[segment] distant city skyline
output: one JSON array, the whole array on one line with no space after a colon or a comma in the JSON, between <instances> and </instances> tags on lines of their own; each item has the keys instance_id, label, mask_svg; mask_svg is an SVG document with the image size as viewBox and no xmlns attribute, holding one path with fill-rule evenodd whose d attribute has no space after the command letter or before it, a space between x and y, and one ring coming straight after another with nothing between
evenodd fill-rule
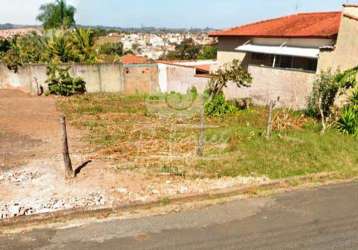
<instances>
[{"instance_id":1,"label":"distant city skyline","mask_svg":"<svg viewBox=\"0 0 358 250\"><path fill-rule=\"evenodd\" d=\"M216 28L222 28L240 25L259 20L292 14L296 12L303 12L330 11L341 10L342 4L348 2L353 3L358 1L328 0L253 0L249 1L245 0L133 0L129 1L115 0L67 0L68 3L74 5L77 9L76 20L78 24L87 25L95 25L125 27L137 27L146 26L176 28L203 28L207 27ZM0 0L1 5L0 14L0 23L29 24L39 24L36 19L40 5L52 1L48 0Z\"/></svg>"}]
</instances>

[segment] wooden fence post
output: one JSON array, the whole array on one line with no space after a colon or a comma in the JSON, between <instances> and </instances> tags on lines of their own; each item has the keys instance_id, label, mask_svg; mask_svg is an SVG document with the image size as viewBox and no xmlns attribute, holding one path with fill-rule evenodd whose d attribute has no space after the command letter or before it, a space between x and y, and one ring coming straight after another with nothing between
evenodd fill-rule
<instances>
[{"instance_id":1,"label":"wooden fence post","mask_svg":"<svg viewBox=\"0 0 358 250\"><path fill-rule=\"evenodd\" d=\"M197 154L200 157L202 157L204 154L205 134L205 100L203 96L202 98L202 103L200 113L200 133L198 141Z\"/></svg>"},{"instance_id":2,"label":"wooden fence post","mask_svg":"<svg viewBox=\"0 0 358 250\"><path fill-rule=\"evenodd\" d=\"M72 164L69 153L68 142L67 131L66 120L65 116L61 116L60 120L62 131L62 137L63 151L63 155L65 170L65 178L68 179L74 178L75 174L72 167Z\"/></svg>"},{"instance_id":3,"label":"wooden fence post","mask_svg":"<svg viewBox=\"0 0 358 250\"><path fill-rule=\"evenodd\" d=\"M280 99L280 97L278 97L276 101L272 100L269 103L269 110L267 126L266 133L266 137L267 139L271 138L272 133L273 121L273 110L275 107L277 103Z\"/></svg>"}]
</instances>

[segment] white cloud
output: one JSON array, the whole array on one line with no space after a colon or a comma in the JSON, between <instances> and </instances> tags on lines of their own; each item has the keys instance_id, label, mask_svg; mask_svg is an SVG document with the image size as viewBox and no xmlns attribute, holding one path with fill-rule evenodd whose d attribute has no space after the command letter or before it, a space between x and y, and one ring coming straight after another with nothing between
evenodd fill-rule
<instances>
[{"instance_id":1,"label":"white cloud","mask_svg":"<svg viewBox=\"0 0 358 250\"><path fill-rule=\"evenodd\" d=\"M39 11L38 11L40 6L45 3L52 2L51 0L0 0L0 23L4 23L27 24L37 24L36 17L38 15ZM79 4L80 0L68 0L67 2L75 6Z\"/></svg>"}]
</instances>

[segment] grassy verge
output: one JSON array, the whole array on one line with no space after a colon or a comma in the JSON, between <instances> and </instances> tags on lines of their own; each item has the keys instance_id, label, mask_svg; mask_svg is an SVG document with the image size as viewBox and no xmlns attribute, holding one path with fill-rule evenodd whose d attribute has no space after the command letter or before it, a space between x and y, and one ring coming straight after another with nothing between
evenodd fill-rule
<instances>
[{"instance_id":1,"label":"grassy verge","mask_svg":"<svg viewBox=\"0 0 358 250\"><path fill-rule=\"evenodd\" d=\"M144 96L136 96L126 97L114 94L88 94L86 95L60 99L57 104L66 114L72 125L87 131L86 139L93 147L97 154L101 157L114 160L118 165L118 170L129 169L136 171L144 171L149 174L167 174L191 177L252 176L265 176L275 179L325 172L339 172L348 177L355 175L358 169L358 140L340 133L333 129L328 131L323 137L319 132L320 126L314 121L304 117L300 113L281 110L275 111L274 133L270 141L264 138L263 133L265 129L267 112L264 108L254 108L221 118L211 118L206 121L207 127L205 131L206 143L203 157L196 157L196 150L198 139L200 119L194 110L191 116L181 116L177 114L171 116L165 115L161 116L162 112L152 112L153 104ZM154 98L156 104L165 109L165 101Z\"/></svg>"}]
</instances>

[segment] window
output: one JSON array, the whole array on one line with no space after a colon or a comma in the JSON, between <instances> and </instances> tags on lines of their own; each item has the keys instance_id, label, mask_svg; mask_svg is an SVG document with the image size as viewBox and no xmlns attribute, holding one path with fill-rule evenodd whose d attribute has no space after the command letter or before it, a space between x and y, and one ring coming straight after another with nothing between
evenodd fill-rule
<instances>
[{"instance_id":1,"label":"window","mask_svg":"<svg viewBox=\"0 0 358 250\"><path fill-rule=\"evenodd\" d=\"M304 70L308 71L312 71L316 72L317 68L318 59L299 57L287 56L263 54L264 53L251 53L251 56L249 64L262 66L273 67L277 68L292 69ZM275 59L275 64L274 62Z\"/></svg>"},{"instance_id":2,"label":"window","mask_svg":"<svg viewBox=\"0 0 358 250\"><path fill-rule=\"evenodd\" d=\"M272 67L273 63L274 56L273 55L257 53L252 53L251 56L251 60L250 64L263 66L267 66Z\"/></svg>"},{"instance_id":3,"label":"window","mask_svg":"<svg viewBox=\"0 0 358 250\"><path fill-rule=\"evenodd\" d=\"M317 69L317 63L318 63L317 59L307 58L302 57L282 56L276 56L276 63L275 67L280 68L297 69L309 71L316 71Z\"/></svg>"}]
</instances>

